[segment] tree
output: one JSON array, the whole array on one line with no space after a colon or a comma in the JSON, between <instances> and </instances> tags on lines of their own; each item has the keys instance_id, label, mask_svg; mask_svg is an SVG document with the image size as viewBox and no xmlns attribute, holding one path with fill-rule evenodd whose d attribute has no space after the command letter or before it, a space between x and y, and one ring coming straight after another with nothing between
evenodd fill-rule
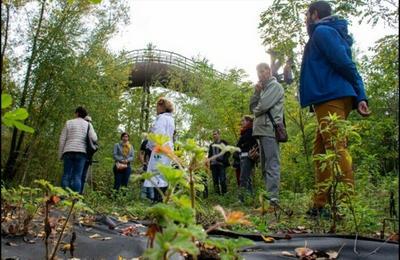
<instances>
[{"instance_id":1,"label":"tree","mask_svg":"<svg viewBox=\"0 0 400 260\"><path fill-rule=\"evenodd\" d=\"M61 128L49 120L53 119L58 120L67 118L70 111L65 111L65 107L76 107L76 104L93 103L89 101L96 97L93 92L87 90L102 91L96 85L110 84L106 87L116 97L121 90L123 83L120 75L126 71L118 64L124 64L124 57L118 57L108 54L105 45L110 36L118 29L118 25L122 22L128 22L125 12L128 4L124 1L108 1L98 6L93 6L89 2L79 1L68 3L64 1L58 1L50 2L42 1L35 3L39 9L33 21L29 21L33 26L35 32L32 37L28 30L22 37L26 37L27 47L30 51L26 66L26 71L20 94L16 98L20 107L26 106L31 117L28 122L37 130L34 135L26 140L24 133L14 129L12 134L9 153L4 172L4 177L10 180L14 179L18 168L30 154L31 147L43 141L42 137L46 136L50 133L54 133ZM16 55L11 50L11 48L19 45L17 41L16 46L10 45L10 58ZM57 103L61 105L64 102L68 103L60 109L52 104ZM116 70L120 71L112 75L108 73ZM90 55L99 55L90 59ZM117 86L114 92L111 87ZM88 23L88 18L93 22ZM16 13L17 17L22 13ZM15 37L19 37L15 32ZM56 119L52 115L58 116Z\"/></svg>"}]
</instances>

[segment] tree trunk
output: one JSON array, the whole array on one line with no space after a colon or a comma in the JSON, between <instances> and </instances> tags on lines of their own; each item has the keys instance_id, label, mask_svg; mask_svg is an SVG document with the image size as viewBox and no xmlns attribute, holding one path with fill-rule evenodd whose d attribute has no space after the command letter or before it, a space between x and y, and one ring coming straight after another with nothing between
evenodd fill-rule
<instances>
[{"instance_id":1,"label":"tree trunk","mask_svg":"<svg viewBox=\"0 0 400 260\"><path fill-rule=\"evenodd\" d=\"M1 77L3 74L3 66L4 60L5 50L7 46L8 36L9 23L10 11L10 5L8 4L6 4L6 24L4 34L4 41L3 45L1 49L1 58L0 63Z\"/></svg>"},{"instance_id":2,"label":"tree trunk","mask_svg":"<svg viewBox=\"0 0 400 260\"><path fill-rule=\"evenodd\" d=\"M43 0L41 7L40 14L36 31L33 41L32 47L31 56L28 63L27 71L25 77L22 95L20 100L19 107L24 107L27 96L29 81L32 69L33 64L37 53L36 49L40 31L41 29L46 2L46 0ZM17 160L19 156L19 148L22 143L24 135L22 133L18 141L18 146L17 141L18 129L14 126L13 132L10 149L9 155L4 171L4 178L7 180L11 180L15 177L16 169L15 165Z\"/></svg>"}]
</instances>

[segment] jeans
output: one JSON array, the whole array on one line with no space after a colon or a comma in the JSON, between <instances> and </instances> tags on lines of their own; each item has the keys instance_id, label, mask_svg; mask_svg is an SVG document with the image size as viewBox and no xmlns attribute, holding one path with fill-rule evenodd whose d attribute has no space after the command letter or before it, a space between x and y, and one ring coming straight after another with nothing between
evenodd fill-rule
<instances>
[{"instance_id":1,"label":"jeans","mask_svg":"<svg viewBox=\"0 0 400 260\"><path fill-rule=\"evenodd\" d=\"M155 191L153 187L144 187L142 184L141 191L141 197L142 199L146 199L146 198L153 201L154 199L154 193Z\"/></svg>"},{"instance_id":2,"label":"jeans","mask_svg":"<svg viewBox=\"0 0 400 260\"><path fill-rule=\"evenodd\" d=\"M69 188L76 192L81 192L81 183L83 170L86 162L87 157L85 153L75 152L67 152L63 154L64 166L64 171L61 182L61 186L64 188Z\"/></svg>"},{"instance_id":3,"label":"jeans","mask_svg":"<svg viewBox=\"0 0 400 260\"><path fill-rule=\"evenodd\" d=\"M115 164L113 169L114 173L114 188L115 190L119 190L121 186L127 187L128 183L131 173L131 168L129 164L128 163L128 167L122 171L117 171Z\"/></svg>"},{"instance_id":4,"label":"jeans","mask_svg":"<svg viewBox=\"0 0 400 260\"><path fill-rule=\"evenodd\" d=\"M280 169L279 145L275 137L262 136L260 137L261 153L260 157L261 161L261 167L263 175L265 179L267 192L268 192L268 197L273 200L279 200Z\"/></svg>"},{"instance_id":5,"label":"jeans","mask_svg":"<svg viewBox=\"0 0 400 260\"><path fill-rule=\"evenodd\" d=\"M86 160L83 170L82 174L81 183L81 187L80 194L83 194L84 186L86 182L87 175L88 169L91 164L92 163L88 160Z\"/></svg>"},{"instance_id":6,"label":"jeans","mask_svg":"<svg viewBox=\"0 0 400 260\"><path fill-rule=\"evenodd\" d=\"M216 164L212 165L211 164L211 169L212 173L214 188L216 193L222 195L220 194L224 194L227 192L226 175L225 168L223 165L219 165Z\"/></svg>"}]
</instances>

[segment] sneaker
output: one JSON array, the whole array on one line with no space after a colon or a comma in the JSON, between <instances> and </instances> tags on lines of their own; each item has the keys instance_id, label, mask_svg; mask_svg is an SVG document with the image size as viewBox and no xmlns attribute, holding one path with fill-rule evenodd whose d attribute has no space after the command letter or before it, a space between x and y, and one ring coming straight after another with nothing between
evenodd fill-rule
<instances>
[{"instance_id":1,"label":"sneaker","mask_svg":"<svg viewBox=\"0 0 400 260\"><path fill-rule=\"evenodd\" d=\"M277 206L279 204L279 200L276 198L271 198L269 201L271 206Z\"/></svg>"}]
</instances>

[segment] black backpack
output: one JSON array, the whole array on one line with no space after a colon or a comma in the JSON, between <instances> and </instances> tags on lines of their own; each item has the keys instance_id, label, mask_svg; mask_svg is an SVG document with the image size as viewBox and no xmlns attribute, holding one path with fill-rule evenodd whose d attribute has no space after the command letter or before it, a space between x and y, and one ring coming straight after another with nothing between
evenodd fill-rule
<instances>
[{"instance_id":1,"label":"black backpack","mask_svg":"<svg viewBox=\"0 0 400 260\"><path fill-rule=\"evenodd\" d=\"M91 160L94 154L98 151L99 147L98 143L93 141L89 136L90 124L89 122L88 125L86 140L86 153L89 160Z\"/></svg>"}]
</instances>

